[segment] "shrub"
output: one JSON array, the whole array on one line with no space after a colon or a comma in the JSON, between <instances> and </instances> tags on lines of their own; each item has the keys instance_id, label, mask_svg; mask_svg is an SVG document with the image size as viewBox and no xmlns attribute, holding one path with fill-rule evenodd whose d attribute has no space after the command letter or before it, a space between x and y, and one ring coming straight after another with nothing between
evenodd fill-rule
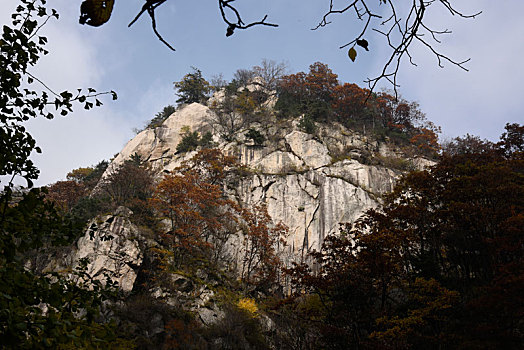
<instances>
[{"instance_id":1,"label":"shrub","mask_svg":"<svg viewBox=\"0 0 524 350\"><path fill-rule=\"evenodd\" d=\"M150 121L146 127L147 128L154 128L160 126L169 116L175 112L175 107L171 105L168 105L163 108L160 112L156 113L154 118Z\"/></svg>"},{"instance_id":2,"label":"shrub","mask_svg":"<svg viewBox=\"0 0 524 350\"><path fill-rule=\"evenodd\" d=\"M265 138L259 131L252 128L251 127L246 135L246 138L249 139L253 140L254 144L258 146L262 145L265 140Z\"/></svg>"},{"instance_id":3,"label":"shrub","mask_svg":"<svg viewBox=\"0 0 524 350\"><path fill-rule=\"evenodd\" d=\"M202 137L199 142L199 145L203 148L212 148L214 144L212 138L213 140L213 136L212 133L208 131Z\"/></svg>"},{"instance_id":4,"label":"shrub","mask_svg":"<svg viewBox=\"0 0 524 350\"><path fill-rule=\"evenodd\" d=\"M177 145L176 150L177 153L184 153L196 150L199 145L200 138L198 132L194 131L194 132L189 131L189 129L183 131L183 136L179 144Z\"/></svg>"},{"instance_id":5,"label":"shrub","mask_svg":"<svg viewBox=\"0 0 524 350\"><path fill-rule=\"evenodd\" d=\"M299 127L303 129L306 132L310 134L314 134L316 130L316 126L314 120L310 117L308 115L304 115L301 119L299 123Z\"/></svg>"},{"instance_id":6,"label":"shrub","mask_svg":"<svg viewBox=\"0 0 524 350\"><path fill-rule=\"evenodd\" d=\"M225 316L222 321L209 327L206 336L211 342L220 344L220 349L267 349L268 347L262 334L261 326L256 318L251 317L249 313L233 305L226 305L225 310Z\"/></svg>"},{"instance_id":7,"label":"shrub","mask_svg":"<svg viewBox=\"0 0 524 350\"><path fill-rule=\"evenodd\" d=\"M253 318L257 316L258 312L258 308L254 299L250 298L243 298L238 301L237 306L240 310L243 310L249 314Z\"/></svg>"}]
</instances>

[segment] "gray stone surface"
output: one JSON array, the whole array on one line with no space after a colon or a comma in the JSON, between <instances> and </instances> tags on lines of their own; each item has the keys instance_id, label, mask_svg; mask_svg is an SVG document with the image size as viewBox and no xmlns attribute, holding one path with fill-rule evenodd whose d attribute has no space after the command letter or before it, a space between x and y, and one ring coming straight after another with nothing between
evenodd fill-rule
<instances>
[{"instance_id":1,"label":"gray stone surface","mask_svg":"<svg viewBox=\"0 0 524 350\"><path fill-rule=\"evenodd\" d=\"M143 260L143 254L138 244L137 238L138 232L136 227L129 221L130 210L120 206L114 214L95 218L89 224L85 235L78 240L75 248L70 254L69 260L71 261L73 270L77 267L81 259L86 258L90 261L87 267L87 272L93 278L101 281L105 281L105 274L108 274L112 280L118 282L119 288L126 292L132 291L137 275L137 271Z\"/></svg>"},{"instance_id":2,"label":"gray stone surface","mask_svg":"<svg viewBox=\"0 0 524 350\"><path fill-rule=\"evenodd\" d=\"M246 165L251 172L238 181L235 190L230 194L242 205L266 204L274 223L281 222L289 227L288 249L295 254L319 248L327 234L338 233L340 222L353 222L367 210L378 206L382 195L392 190L401 171L364 164L362 159L375 155L382 157L401 157L400 151L386 142L379 142L335 123L331 125L319 125L315 136L305 133L298 128L298 120L287 121L274 118L268 121L255 123L256 128L264 133L266 140L263 146L253 146L242 137L237 138L242 141L227 142L214 135L217 145L227 154L236 156L240 163ZM167 119L160 128L144 131L131 140L113 162L112 168L137 151L160 173L170 171L194 154L175 155L174 151L180 139L179 130L185 125L196 131L212 130L209 125L214 113L208 107L198 104L192 104L179 110ZM418 158L412 161L415 167L422 168L432 163L428 159ZM216 94L213 101L219 101L223 96ZM245 133L251 125L238 133Z\"/></svg>"}]
</instances>

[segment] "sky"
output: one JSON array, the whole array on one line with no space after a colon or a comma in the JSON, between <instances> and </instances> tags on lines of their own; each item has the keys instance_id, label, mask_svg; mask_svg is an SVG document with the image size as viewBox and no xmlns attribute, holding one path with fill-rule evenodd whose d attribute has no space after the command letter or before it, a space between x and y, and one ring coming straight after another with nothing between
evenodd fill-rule
<instances>
[{"instance_id":1,"label":"sky","mask_svg":"<svg viewBox=\"0 0 524 350\"><path fill-rule=\"evenodd\" d=\"M111 20L103 26L95 28L78 24L80 0L49 0L48 4L60 12L60 19L45 26L43 32L49 39L48 49L51 53L42 59L32 72L55 90L93 87L99 91L116 90L119 100L104 99L104 107L85 112L80 106L71 115L50 120L34 119L26 125L44 153L32 156L41 173L37 186L65 179L66 173L76 168L93 165L118 153L134 135L133 128L140 128L167 104L175 104L176 99L173 82L178 81L194 67L199 68L208 80L214 75L222 73L226 80L230 80L237 69L250 68L265 59L287 63L290 72L307 71L310 64L319 61L327 64L342 82L356 83L363 87L366 78L375 76L383 66L387 55L383 39L369 35L370 52L359 50L356 62L349 61L346 49L338 49L360 32L361 24L350 14L332 17L333 23L316 31L312 31L330 5L328 0L236 0L245 22L260 20L267 13L269 21L279 24L278 28L257 26L243 31L237 30L233 36L227 38L216 0L169 0L157 10L157 28L176 49L174 53L157 40L152 31L149 17L143 16L130 28L126 27L139 10L144 0L116 0ZM460 60L471 58L466 72L450 64L439 67L434 55L421 45L414 45L411 50L416 67L404 62L399 72L400 95L409 101L416 101L429 120L442 127L441 138L447 139L468 133L497 142L506 122L524 124L524 95L521 88L524 77L524 70L520 65L524 52L524 22L520 19L524 10L524 2L517 0L496 1L488 0L457 0L451 2L465 13L484 12L474 20L452 16L437 3L426 14L427 21L437 29L448 29L454 32L444 37L437 48L450 57ZM10 15L18 0L0 0L0 25L9 23Z\"/></svg>"}]
</instances>

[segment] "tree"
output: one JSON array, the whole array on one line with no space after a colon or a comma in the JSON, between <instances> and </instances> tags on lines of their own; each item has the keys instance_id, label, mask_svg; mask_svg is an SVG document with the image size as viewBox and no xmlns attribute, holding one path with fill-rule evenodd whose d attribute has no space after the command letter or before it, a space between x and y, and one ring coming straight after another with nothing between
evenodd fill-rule
<instances>
[{"instance_id":1,"label":"tree","mask_svg":"<svg viewBox=\"0 0 524 350\"><path fill-rule=\"evenodd\" d=\"M452 140L448 142L443 143L442 148L443 152L447 153L451 155L470 154L475 154L490 153L494 148L494 144L487 140L481 140L480 137L467 134L462 137L457 137Z\"/></svg>"},{"instance_id":2,"label":"tree","mask_svg":"<svg viewBox=\"0 0 524 350\"><path fill-rule=\"evenodd\" d=\"M75 181L70 180L68 181L59 181L49 186L48 190L48 194L45 198L55 203L58 207L66 213L70 212L75 205L77 204L81 197L85 195L86 189L84 185Z\"/></svg>"},{"instance_id":3,"label":"tree","mask_svg":"<svg viewBox=\"0 0 524 350\"><path fill-rule=\"evenodd\" d=\"M235 214L236 208L233 202L225 198L223 191L223 183L229 167L234 164L233 158L222 155L220 151L213 149L203 149L191 159L184 163L171 174L166 175L162 181L158 184L150 201L151 205L169 222L170 226L168 232L162 234L165 243L174 259L175 266L179 268L182 262L187 266L198 259L207 258L217 265L218 258L222 253L223 246L234 232L230 226L236 222Z\"/></svg>"},{"instance_id":4,"label":"tree","mask_svg":"<svg viewBox=\"0 0 524 350\"><path fill-rule=\"evenodd\" d=\"M227 141L231 141L234 135L246 125L246 119L239 109L237 102L237 97L226 93L224 100L220 103L211 107L214 113L210 120L211 124L215 130L221 137ZM254 104L252 99L250 103L249 96L245 95L244 99L246 110L254 109Z\"/></svg>"},{"instance_id":5,"label":"tree","mask_svg":"<svg viewBox=\"0 0 524 350\"><path fill-rule=\"evenodd\" d=\"M239 69L234 73L233 80L236 82L239 87L243 87L247 86L256 75L255 71L251 69Z\"/></svg>"},{"instance_id":6,"label":"tree","mask_svg":"<svg viewBox=\"0 0 524 350\"><path fill-rule=\"evenodd\" d=\"M184 153L196 150L199 145L200 137L198 131L191 132L188 126L182 127L181 134L182 138L176 148L177 153Z\"/></svg>"},{"instance_id":7,"label":"tree","mask_svg":"<svg viewBox=\"0 0 524 350\"><path fill-rule=\"evenodd\" d=\"M2 88L0 92L0 155L0 176L7 175L21 175L31 188L32 181L38 177L38 171L29 158L32 151L41 152L33 138L21 124L31 118L40 117L52 119L56 112L63 116L71 113L74 102L83 104L85 109L90 109L94 106L103 105L96 97L108 93L97 93L93 88L88 88L86 93L81 89L74 93L67 91L58 93L50 89L36 76L30 72L41 56L48 53L44 48L48 38L40 35L41 23L58 16L55 10L48 11L45 7L45 1L40 0L33 2L24 1L14 14L12 27L4 26L1 40L0 55L0 80ZM34 84L39 84L43 91L31 88ZM113 100L117 95L112 90Z\"/></svg>"},{"instance_id":8,"label":"tree","mask_svg":"<svg viewBox=\"0 0 524 350\"><path fill-rule=\"evenodd\" d=\"M166 105L160 112L156 113L154 118L150 121L146 127L147 128L154 128L160 126L169 116L175 112L175 107L171 105Z\"/></svg>"},{"instance_id":9,"label":"tree","mask_svg":"<svg viewBox=\"0 0 524 350\"><path fill-rule=\"evenodd\" d=\"M256 206L251 210L242 210L242 218L245 224L243 231L244 244L243 251L241 273L241 277L246 287L253 286L257 287L261 291L268 292L278 281L279 273L281 262L279 255L280 251L285 245L284 239L287 234L287 228L281 223L272 226L272 221L265 206Z\"/></svg>"},{"instance_id":10,"label":"tree","mask_svg":"<svg viewBox=\"0 0 524 350\"><path fill-rule=\"evenodd\" d=\"M466 19L475 19L481 12L474 13L469 15L457 9L451 1L414 1L407 6L402 6L394 1L382 0L378 1L362 0L352 0L338 7L333 0L326 1L329 5L329 10L321 14L319 24L311 29L318 30L330 24L333 16L354 15L355 20L360 20L362 30L354 34L350 34L351 39L338 48L343 49L349 48L348 55L353 62L357 57L357 50L369 50L382 45L389 50L381 70L375 77L367 79L370 91L374 91L379 81L386 80L392 85L396 96L397 90L397 75L402 61L408 59L411 64L416 65L411 51L412 43L420 43L436 56L440 67L445 61L467 71L465 65L469 60L455 60L440 51L437 45L441 43L441 37L452 32L450 30L438 28L431 24L431 17L428 17L431 10L439 7L453 16L457 16ZM267 21L268 14L260 20L246 24L242 19L240 12L230 0L217 0L220 14L226 26L226 36L234 35L236 29L247 29L258 25L265 26L278 27L278 25ZM99 1L95 0L85 0L81 6L81 14L80 23L98 26L108 21L112 12L114 0ZM129 26L135 23L145 12L150 16L153 30L160 41L173 50L172 46L162 38L156 27L155 11L168 0L144 0L143 6ZM371 42L372 32L380 33L384 38L384 43L375 45Z\"/></svg>"},{"instance_id":11,"label":"tree","mask_svg":"<svg viewBox=\"0 0 524 350\"><path fill-rule=\"evenodd\" d=\"M520 125L516 123L511 124L507 123L505 127L505 131L502 135L499 144L506 156L510 157L512 155L516 153L520 153L524 152L524 126Z\"/></svg>"},{"instance_id":12,"label":"tree","mask_svg":"<svg viewBox=\"0 0 524 350\"><path fill-rule=\"evenodd\" d=\"M327 120L331 113L331 104L333 97L334 90L338 85L337 75L325 64L318 62L310 65L308 74L301 72L281 77L278 92L279 99L274 107L284 114L295 115L305 114L316 121Z\"/></svg>"},{"instance_id":13,"label":"tree","mask_svg":"<svg viewBox=\"0 0 524 350\"><path fill-rule=\"evenodd\" d=\"M524 209L524 190L522 141L517 137L509 153L504 152L508 130L496 148L454 154L444 153L436 165L428 170L412 172L401 179L393 192L385 197L383 208L368 211L357 223L343 226L340 236L327 237L320 252L310 253L311 264L299 264L287 270L296 292L292 306L299 317L306 321L305 325L319 334L317 347L336 348L379 348L396 349L419 348L431 349L496 348L519 349L523 341L521 317L524 301L519 291L524 287L523 237ZM506 129L519 130L520 125L508 125Z\"/></svg>"},{"instance_id":14,"label":"tree","mask_svg":"<svg viewBox=\"0 0 524 350\"><path fill-rule=\"evenodd\" d=\"M421 127L419 132L413 136L410 140L411 143L417 147L419 151L420 151L424 154L431 156L435 156L440 149L441 148L439 144L438 139L437 132L440 132L440 129L436 128L426 127Z\"/></svg>"},{"instance_id":15,"label":"tree","mask_svg":"<svg viewBox=\"0 0 524 350\"><path fill-rule=\"evenodd\" d=\"M40 248L65 244L76 238L78 227L60 213L52 202L45 200L45 190L33 189L24 191L17 200L13 200L13 178L20 176L27 180L28 186L32 188L32 181L38 177L38 170L29 158L33 151L40 152L35 140L25 129L23 122L36 117L53 118L55 113L65 116L71 112L74 104L79 103L87 109L103 104L96 98L101 94L92 89L56 93L31 72L41 56L46 54L47 38L40 35L40 30L48 20L59 17L56 11L47 9L45 0L28 1L22 0L12 16L12 26L4 25L0 45L0 175L11 175L11 180L0 194L0 342L4 348L42 348L116 346L114 329L111 325L96 322L101 305L109 296L109 291L96 282L91 283L84 267L76 271L77 281L69 280L57 273L43 276L26 268L27 256ZM41 86L33 90L31 86L37 83Z\"/></svg>"},{"instance_id":16,"label":"tree","mask_svg":"<svg viewBox=\"0 0 524 350\"><path fill-rule=\"evenodd\" d=\"M210 91L210 84L203 78L200 70L192 66L193 72L185 75L180 82L174 82L174 86L177 91L177 94L179 97L176 102L179 103L204 103L208 98L208 94Z\"/></svg>"},{"instance_id":17,"label":"tree","mask_svg":"<svg viewBox=\"0 0 524 350\"><path fill-rule=\"evenodd\" d=\"M219 91L223 88L228 84L226 80L223 78L223 74L221 72L220 74L214 75L212 76L211 81L211 87L214 92Z\"/></svg>"},{"instance_id":18,"label":"tree","mask_svg":"<svg viewBox=\"0 0 524 350\"><path fill-rule=\"evenodd\" d=\"M370 92L361 88L355 84L345 83L343 85L339 85L334 88L332 106L334 113L338 120L347 125L356 124L360 124L361 121L365 120L366 114L366 102Z\"/></svg>"},{"instance_id":19,"label":"tree","mask_svg":"<svg viewBox=\"0 0 524 350\"><path fill-rule=\"evenodd\" d=\"M259 66L254 66L253 69L255 75L261 77L263 80L263 87L268 91L273 91L277 89L280 78L286 74L288 67L286 63L282 62L278 63L272 60L263 59Z\"/></svg>"},{"instance_id":20,"label":"tree","mask_svg":"<svg viewBox=\"0 0 524 350\"><path fill-rule=\"evenodd\" d=\"M103 160L96 165L88 167L75 169L70 172L66 175L67 180L71 180L76 182L85 186L88 191L91 191L98 183L103 174L106 170L109 164L107 161Z\"/></svg>"},{"instance_id":21,"label":"tree","mask_svg":"<svg viewBox=\"0 0 524 350\"><path fill-rule=\"evenodd\" d=\"M247 133L246 136L247 139L251 139L256 146L260 146L264 143L265 139L265 137L257 130L253 128L250 128Z\"/></svg>"},{"instance_id":22,"label":"tree","mask_svg":"<svg viewBox=\"0 0 524 350\"><path fill-rule=\"evenodd\" d=\"M133 210L135 206L143 206L152 194L154 181L151 169L145 164L138 159L137 161L130 158L113 170L102 180L101 189L109 196L115 207L120 206L128 206Z\"/></svg>"}]
</instances>

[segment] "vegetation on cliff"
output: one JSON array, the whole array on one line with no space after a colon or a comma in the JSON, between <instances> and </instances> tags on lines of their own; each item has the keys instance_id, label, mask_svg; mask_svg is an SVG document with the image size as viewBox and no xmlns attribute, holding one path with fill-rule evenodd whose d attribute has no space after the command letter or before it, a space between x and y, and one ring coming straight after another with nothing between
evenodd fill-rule
<instances>
[{"instance_id":1,"label":"vegetation on cliff","mask_svg":"<svg viewBox=\"0 0 524 350\"><path fill-rule=\"evenodd\" d=\"M524 126L508 124L499 144L490 143L471 136L455 139L440 151L436 136L438 129L427 121L415 103L399 100L386 93L370 93L354 84L341 83L326 65L314 62L308 73L284 74L282 66L265 63L256 69L238 71L234 80L218 90L224 97L209 102L216 114L221 138L230 142L238 130L247 127L246 137L258 147L269 141L260 131L249 127L249 123L300 118L303 129L315 134L317 127L336 122L377 138L381 137L436 158L436 164L425 170L407 173L378 209L370 210L358 222L344 224L339 235L326 237L322 249L297 258L294 265L284 261L286 226L272 222L265 206L244 206L232 200L226 191L237 178L250 172L212 146L212 137L187 130L178 153L197 151L172 171L159 177L139 154L108 170L108 162L71 171L65 180L41 189L29 189L16 193L11 180L0 196L0 344L10 348L241 349L400 349L417 348L442 349L519 349L523 343L523 315L524 139ZM21 1L12 26L4 28L0 49L2 88L0 92L0 175L23 176L30 186L39 173L29 159L31 151L38 151L35 141L22 125L30 117L53 117L46 110L52 106L62 115L69 113L75 101L88 108L101 104L92 88L86 94L63 92L50 99L48 93L20 88L37 80L26 69L36 63L47 39L37 35L41 23L57 15L41 1ZM82 259L74 271L45 270L31 264L35 260L51 258L82 235L87 221L96 226L98 214L115 212L121 206L131 209L137 236L145 255L135 283L128 295L120 292L109 276L103 282L88 273L89 261ZM179 89L180 103L205 102L211 87L196 68L175 86ZM170 107L159 113L148 127L158 127L174 109ZM272 80L256 80L256 73L266 72ZM226 252L235 251L234 259Z\"/></svg>"}]
</instances>

